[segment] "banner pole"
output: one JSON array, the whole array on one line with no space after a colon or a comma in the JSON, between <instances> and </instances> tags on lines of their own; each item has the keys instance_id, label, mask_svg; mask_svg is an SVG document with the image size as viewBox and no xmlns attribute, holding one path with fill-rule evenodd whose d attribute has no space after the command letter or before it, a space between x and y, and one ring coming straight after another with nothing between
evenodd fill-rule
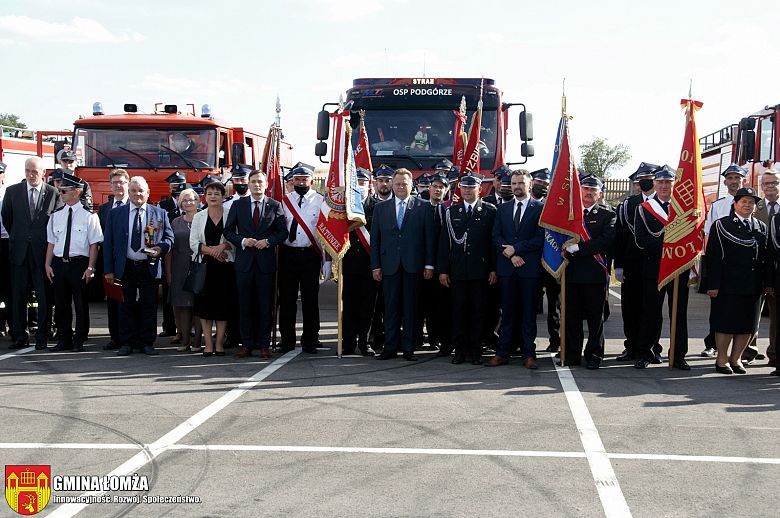
<instances>
[{"instance_id":1,"label":"banner pole","mask_svg":"<svg viewBox=\"0 0 780 518\"><path fill-rule=\"evenodd\" d=\"M676 275L674 279L672 302L672 312L670 326L670 345L668 355L669 369L672 369L674 364L674 357L676 337L677 314L679 285L679 275Z\"/></svg>"},{"instance_id":2,"label":"banner pole","mask_svg":"<svg viewBox=\"0 0 780 518\"><path fill-rule=\"evenodd\" d=\"M560 345L559 349L561 366L565 366L566 335L566 268L564 265L561 278L561 298L560 321L560 329L559 333L560 337ZM555 309L548 308L548 312Z\"/></svg>"},{"instance_id":3,"label":"banner pole","mask_svg":"<svg viewBox=\"0 0 780 518\"><path fill-rule=\"evenodd\" d=\"M273 295L272 318L272 347L277 348L277 331L278 309L278 252L279 248L277 245L274 249L275 257L275 267L273 287Z\"/></svg>"},{"instance_id":4,"label":"banner pole","mask_svg":"<svg viewBox=\"0 0 780 518\"><path fill-rule=\"evenodd\" d=\"M338 271L337 282L337 312L338 332L337 353L339 358L342 358L343 344L343 302L342 298L343 288L342 259L339 258L337 264Z\"/></svg>"}]
</instances>

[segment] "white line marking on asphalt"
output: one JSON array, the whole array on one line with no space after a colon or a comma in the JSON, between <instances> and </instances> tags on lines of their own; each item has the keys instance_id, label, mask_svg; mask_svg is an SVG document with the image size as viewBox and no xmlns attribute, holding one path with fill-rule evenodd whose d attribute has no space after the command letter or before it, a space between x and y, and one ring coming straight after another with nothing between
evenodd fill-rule
<instances>
[{"instance_id":1,"label":"white line marking on asphalt","mask_svg":"<svg viewBox=\"0 0 780 518\"><path fill-rule=\"evenodd\" d=\"M610 294L618 299L622 301L622 299L621 294L617 292L610 288L609 291Z\"/></svg>"},{"instance_id":2,"label":"white line marking on asphalt","mask_svg":"<svg viewBox=\"0 0 780 518\"><path fill-rule=\"evenodd\" d=\"M255 374L237 387L231 390L164 435L108 474L108 476L114 476L131 475L150 462L209 419L296 357L301 352L297 350L288 352ZM53 517L72 517L89 505L84 503L71 503L62 505L47 516ZM82 496L94 496L101 495L105 491L84 492Z\"/></svg>"},{"instance_id":3,"label":"white line marking on asphalt","mask_svg":"<svg viewBox=\"0 0 780 518\"><path fill-rule=\"evenodd\" d=\"M86 449L109 450L115 449L118 450L141 450L144 446L136 444L126 443L36 443L0 443L0 450L5 449Z\"/></svg>"},{"instance_id":4,"label":"white line marking on asphalt","mask_svg":"<svg viewBox=\"0 0 780 518\"><path fill-rule=\"evenodd\" d=\"M556 365L554 356L551 352L550 357L554 366L576 424L585 453L594 479L604 512L607 518L632 517L631 512L626 501L597 430L572 374L568 367L560 367Z\"/></svg>"},{"instance_id":5,"label":"white line marking on asphalt","mask_svg":"<svg viewBox=\"0 0 780 518\"><path fill-rule=\"evenodd\" d=\"M34 347L28 347L20 349L19 349L13 352L0 355L0 361L18 356L34 350Z\"/></svg>"},{"instance_id":6,"label":"white line marking on asphalt","mask_svg":"<svg viewBox=\"0 0 780 518\"><path fill-rule=\"evenodd\" d=\"M607 455L612 459L639 460L676 461L695 462L730 463L765 464L780 465L780 458L762 458L740 457L716 456L679 455L663 454L631 454L611 453Z\"/></svg>"}]
</instances>

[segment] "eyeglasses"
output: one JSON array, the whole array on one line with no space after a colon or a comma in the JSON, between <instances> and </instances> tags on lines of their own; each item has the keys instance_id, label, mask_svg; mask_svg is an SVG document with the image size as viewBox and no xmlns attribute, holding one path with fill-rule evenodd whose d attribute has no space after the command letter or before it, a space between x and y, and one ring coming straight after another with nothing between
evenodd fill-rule
<instances>
[{"instance_id":1,"label":"eyeglasses","mask_svg":"<svg viewBox=\"0 0 780 518\"><path fill-rule=\"evenodd\" d=\"M189 203L196 203L197 201L197 200L190 198L186 198L188 199L180 200L180 203L184 204Z\"/></svg>"},{"instance_id":2,"label":"eyeglasses","mask_svg":"<svg viewBox=\"0 0 780 518\"><path fill-rule=\"evenodd\" d=\"M130 182L123 180L119 181L111 181L111 185L114 186L119 186L126 185Z\"/></svg>"},{"instance_id":3,"label":"eyeglasses","mask_svg":"<svg viewBox=\"0 0 780 518\"><path fill-rule=\"evenodd\" d=\"M763 186L770 186L775 187L779 185L780 183L780 182L776 181L772 182L763 182Z\"/></svg>"}]
</instances>

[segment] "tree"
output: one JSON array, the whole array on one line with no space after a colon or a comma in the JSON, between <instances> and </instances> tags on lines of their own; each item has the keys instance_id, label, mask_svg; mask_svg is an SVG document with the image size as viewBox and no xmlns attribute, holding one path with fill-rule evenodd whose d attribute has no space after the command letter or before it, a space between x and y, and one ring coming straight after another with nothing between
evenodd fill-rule
<instances>
[{"instance_id":1,"label":"tree","mask_svg":"<svg viewBox=\"0 0 780 518\"><path fill-rule=\"evenodd\" d=\"M22 129L27 129L26 124L21 121L18 115L13 114L9 113L0 113L0 126L5 126Z\"/></svg>"},{"instance_id":2,"label":"tree","mask_svg":"<svg viewBox=\"0 0 780 518\"><path fill-rule=\"evenodd\" d=\"M606 138L599 137L595 137L589 142L579 146L580 157L580 169L596 176L604 180L608 179L615 168L623 167L631 158L628 146L622 144L618 144L613 146L608 143Z\"/></svg>"}]
</instances>

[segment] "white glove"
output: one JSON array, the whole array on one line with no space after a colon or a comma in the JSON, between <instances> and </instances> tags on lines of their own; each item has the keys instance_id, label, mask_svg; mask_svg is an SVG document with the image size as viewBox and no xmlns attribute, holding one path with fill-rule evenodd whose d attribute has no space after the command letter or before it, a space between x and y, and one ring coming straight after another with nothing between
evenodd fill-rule
<instances>
[{"instance_id":1,"label":"white glove","mask_svg":"<svg viewBox=\"0 0 780 518\"><path fill-rule=\"evenodd\" d=\"M615 268L614 271L615 277L618 282L622 283L624 274L623 268Z\"/></svg>"},{"instance_id":2,"label":"white glove","mask_svg":"<svg viewBox=\"0 0 780 518\"><path fill-rule=\"evenodd\" d=\"M322 267L322 279L320 283L324 282L330 279L332 275L332 262L330 261L325 261Z\"/></svg>"},{"instance_id":3,"label":"white glove","mask_svg":"<svg viewBox=\"0 0 780 518\"><path fill-rule=\"evenodd\" d=\"M570 244L572 245L568 245L565 247L567 252L572 253L578 252L579 248L578 244Z\"/></svg>"}]
</instances>

